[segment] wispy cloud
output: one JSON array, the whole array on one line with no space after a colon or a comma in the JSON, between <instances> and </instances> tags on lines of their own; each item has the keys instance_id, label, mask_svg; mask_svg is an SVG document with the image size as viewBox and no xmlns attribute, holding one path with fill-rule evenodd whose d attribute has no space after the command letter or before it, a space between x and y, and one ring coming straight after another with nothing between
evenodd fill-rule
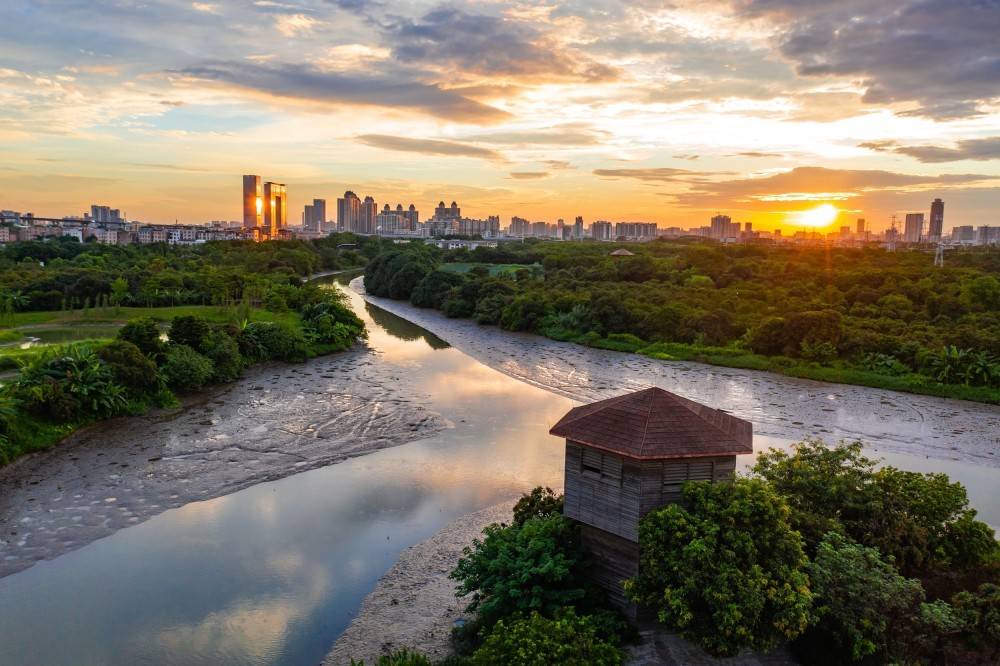
<instances>
[{"instance_id":1,"label":"wispy cloud","mask_svg":"<svg viewBox=\"0 0 1000 666\"><path fill-rule=\"evenodd\" d=\"M938 163L968 160L977 161L1000 160L1000 136L986 138L962 140L953 147L934 145L901 145L895 141L868 142L860 144L861 147L883 152L890 152L909 156L925 163Z\"/></svg>"},{"instance_id":2,"label":"wispy cloud","mask_svg":"<svg viewBox=\"0 0 1000 666\"><path fill-rule=\"evenodd\" d=\"M497 151L469 144L451 141L427 139L417 139L395 136L372 134L357 136L356 140L367 145L387 150L417 153L428 155L471 157L500 162L506 161L504 156Z\"/></svg>"}]
</instances>

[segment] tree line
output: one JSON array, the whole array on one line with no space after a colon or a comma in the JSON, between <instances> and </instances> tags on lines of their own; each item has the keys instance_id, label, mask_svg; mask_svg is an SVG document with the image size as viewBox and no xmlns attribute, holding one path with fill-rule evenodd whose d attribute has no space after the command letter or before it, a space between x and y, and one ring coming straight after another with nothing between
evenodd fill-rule
<instances>
[{"instance_id":1,"label":"tree line","mask_svg":"<svg viewBox=\"0 0 1000 666\"><path fill-rule=\"evenodd\" d=\"M508 330L532 332L602 348L641 353L664 360L681 359L768 370L814 378L1000 403L1000 253L983 248L952 253L948 268L934 268L931 255L919 252L888 253L879 249L770 247L753 245L725 246L704 242L657 241L629 246L634 256L612 257L608 245L588 242L504 244L497 248L444 251L417 243L385 248L367 266L365 280L368 292L440 310L449 317L468 318ZM522 264L524 269L491 275L490 264ZM478 264L465 273L449 269L449 264Z\"/></svg>"}]
</instances>

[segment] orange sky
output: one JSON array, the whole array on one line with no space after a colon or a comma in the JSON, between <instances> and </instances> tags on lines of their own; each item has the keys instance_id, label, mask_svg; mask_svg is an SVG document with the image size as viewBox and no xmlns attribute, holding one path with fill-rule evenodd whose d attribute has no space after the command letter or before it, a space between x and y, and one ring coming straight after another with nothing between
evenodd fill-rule
<instances>
[{"instance_id":1,"label":"orange sky","mask_svg":"<svg viewBox=\"0 0 1000 666\"><path fill-rule=\"evenodd\" d=\"M865 2L815 3L769 0L613 4L594 2L509 3L489 2L267 2L151 0L145 3L71 2L57 6L14 0L0 9L6 32L0 46L0 207L52 216L83 213L92 202L112 205L145 222L239 219L241 174L252 173L288 184L293 223L312 197L326 198L331 217L335 200L347 188L385 203L416 203L425 219L439 200L457 200L467 216L540 219L645 220L686 227L703 225L718 211L761 228L793 228L801 218L793 213L828 203L840 211L832 227L864 217L878 230L894 215L927 210L933 197L946 200L946 226L1000 222L1000 71L981 56L995 51L995 19L970 0L892 3L892 8Z\"/></svg>"}]
</instances>

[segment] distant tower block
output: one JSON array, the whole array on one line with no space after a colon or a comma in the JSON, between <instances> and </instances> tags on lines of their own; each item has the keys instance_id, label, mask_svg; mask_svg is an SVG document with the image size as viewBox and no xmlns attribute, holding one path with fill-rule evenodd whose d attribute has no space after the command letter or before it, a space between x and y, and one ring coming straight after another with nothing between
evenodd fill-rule
<instances>
[{"instance_id":1,"label":"distant tower block","mask_svg":"<svg viewBox=\"0 0 1000 666\"><path fill-rule=\"evenodd\" d=\"M629 616L635 619L638 610L624 595L622 582L637 575L639 563L638 522L645 514L681 499L681 485L688 480L730 481L735 473L736 456L753 452L751 423L658 388L651 388L571 409L551 430L550 434L566 438L564 515L580 522L582 542L595 561L588 573Z\"/></svg>"}]
</instances>

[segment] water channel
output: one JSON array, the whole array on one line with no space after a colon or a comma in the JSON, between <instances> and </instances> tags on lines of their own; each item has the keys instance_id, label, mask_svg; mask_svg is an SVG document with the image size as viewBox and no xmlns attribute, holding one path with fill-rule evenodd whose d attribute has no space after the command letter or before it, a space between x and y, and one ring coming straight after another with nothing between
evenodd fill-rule
<instances>
[{"instance_id":1,"label":"water channel","mask_svg":"<svg viewBox=\"0 0 1000 666\"><path fill-rule=\"evenodd\" d=\"M215 499L188 504L0 580L0 665L77 666L115 664L233 665L318 664L377 581L406 547L427 538L456 517L493 504L538 484L560 486L562 477L562 443L546 433L573 402L495 371L401 318L368 304L350 291L352 305L365 320L379 362L415 381L432 400L426 407L442 415L453 426L429 438L255 486ZM984 520L1000 526L1000 496L995 492L1000 469L898 454L884 454L890 464L919 471L942 471L965 483ZM756 450L788 443L758 436Z\"/></svg>"}]
</instances>

